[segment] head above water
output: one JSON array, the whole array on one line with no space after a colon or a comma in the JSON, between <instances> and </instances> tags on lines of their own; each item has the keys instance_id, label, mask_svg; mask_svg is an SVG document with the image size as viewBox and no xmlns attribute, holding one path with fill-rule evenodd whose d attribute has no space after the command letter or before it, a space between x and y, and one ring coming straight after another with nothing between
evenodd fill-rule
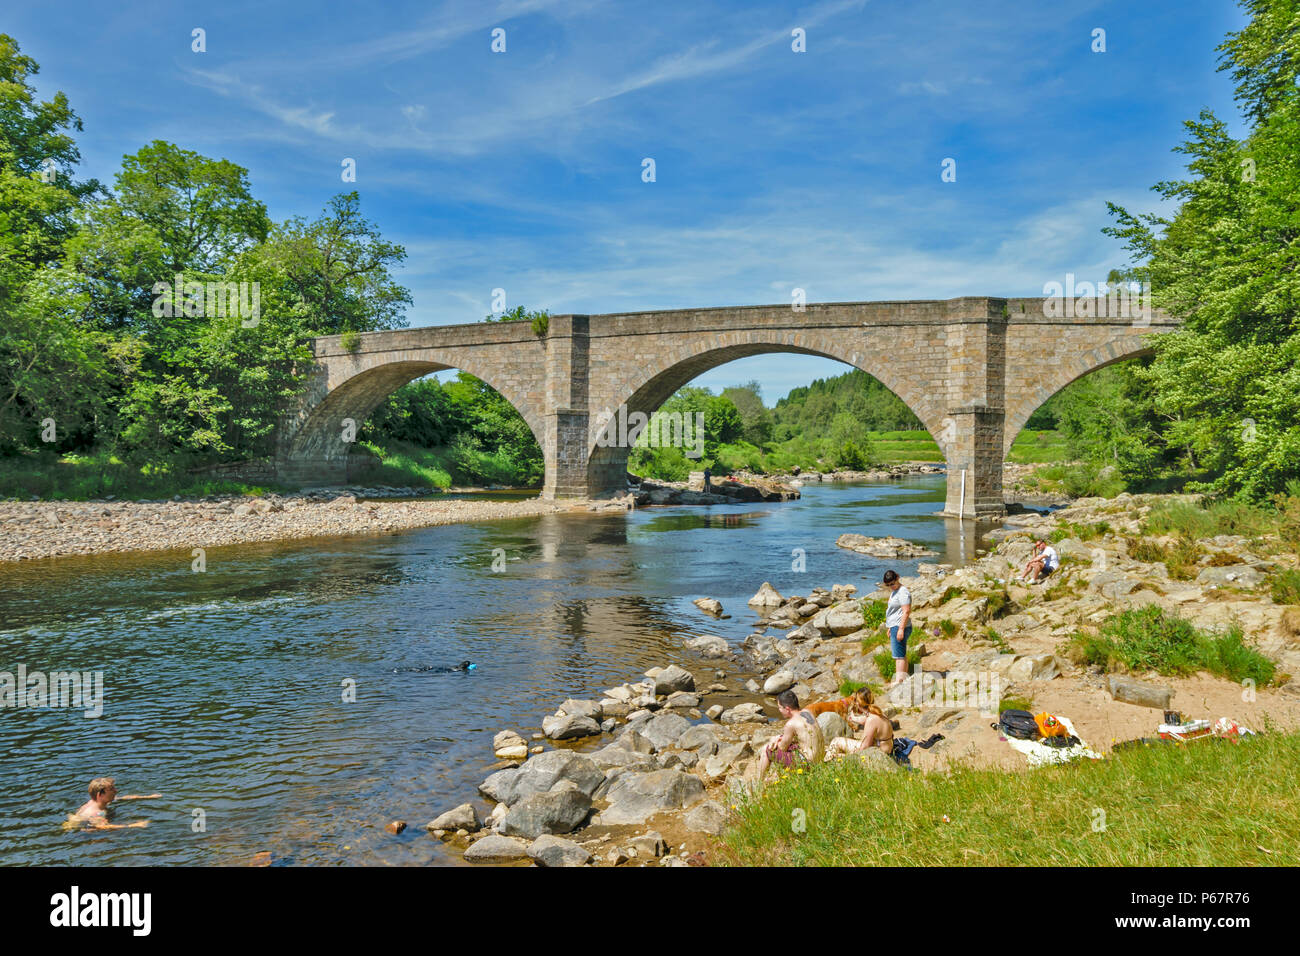
<instances>
[{"instance_id":1,"label":"head above water","mask_svg":"<svg viewBox=\"0 0 1300 956\"><path fill-rule=\"evenodd\" d=\"M89 783L88 790L89 795L93 800L105 793L116 793L114 778L108 777L100 777L94 779Z\"/></svg>"}]
</instances>

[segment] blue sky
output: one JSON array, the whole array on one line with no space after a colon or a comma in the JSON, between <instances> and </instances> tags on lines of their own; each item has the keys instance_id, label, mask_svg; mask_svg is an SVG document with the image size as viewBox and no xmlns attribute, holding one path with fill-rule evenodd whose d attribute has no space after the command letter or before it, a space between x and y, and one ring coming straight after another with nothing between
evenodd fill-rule
<instances>
[{"instance_id":1,"label":"blue sky","mask_svg":"<svg viewBox=\"0 0 1300 956\"><path fill-rule=\"evenodd\" d=\"M614 2L610 0L347 3L133 3L12 6L2 27L43 67L36 84L44 96L63 89L86 124L80 139L84 173L110 182L122 156L157 138L241 164L274 218L316 215L335 192L358 189L364 214L409 252L399 275L414 295L413 326L478 321L491 310L493 288L506 290L506 305L589 313L785 302L801 287L810 302L1037 294L1067 272L1095 281L1125 260L1118 243L1102 235L1108 199L1138 209L1156 209L1150 184L1180 175L1181 122L1208 106L1240 130L1228 75L1216 72L1215 46L1244 19L1229 2L965 2L832 0L810 3ZM735 361L696 380L714 388L757 378L769 404L793 387L844 369L828 360L779 354ZM356 184L341 181L342 159L356 159ZM206 30L206 53L191 51L194 28ZM505 53L491 52L493 29L505 29ZM956 182L941 181L942 162L956 160ZM806 53L792 51L794 28L806 32ZM1095 28L1105 29L1105 53L1091 51ZM656 182L641 181L646 157L655 160Z\"/></svg>"}]
</instances>

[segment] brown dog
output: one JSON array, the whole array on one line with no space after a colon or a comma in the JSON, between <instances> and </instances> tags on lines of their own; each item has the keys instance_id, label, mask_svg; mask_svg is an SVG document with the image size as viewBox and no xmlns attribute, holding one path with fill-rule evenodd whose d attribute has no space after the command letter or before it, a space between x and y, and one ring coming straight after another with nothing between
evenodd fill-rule
<instances>
[{"instance_id":1,"label":"brown dog","mask_svg":"<svg viewBox=\"0 0 1300 956\"><path fill-rule=\"evenodd\" d=\"M827 712L836 712L847 720L849 711L854 699L851 695L837 700L820 702L809 705L806 709L810 711L815 717Z\"/></svg>"}]
</instances>

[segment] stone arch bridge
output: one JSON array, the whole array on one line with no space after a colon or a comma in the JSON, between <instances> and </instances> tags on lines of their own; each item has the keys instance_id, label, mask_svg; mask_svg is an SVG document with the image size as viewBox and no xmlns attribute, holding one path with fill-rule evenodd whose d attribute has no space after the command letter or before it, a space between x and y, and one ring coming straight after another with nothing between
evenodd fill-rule
<instances>
[{"instance_id":1,"label":"stone arch bridge","mask_svg":"<svg viewBox=\"0 0 1300 956\"><path fill-rule=\"evenodd\" d=\"M344 349L341 336L318 337L313 344L316 365L298 411L280 431L276 465L281 480L307 485L345 482L350 418L357 428L390 393L410 380L444 369L464 370L493 386L519 411L536 436L545 458L544 497L582 497L624 491L628 449L598 441L605 417L621 407L648 415L683 385L712 368L742 357L781 352L822 356L847 363L876 377L910 407L940 446L948 465L947 513L979 517L1003 514L1002 462L1014 438L1037 407L1070 382L1108 364L1150 352L1151 337L1178 325L1172 317L1106 298L1068 299L964 297L944 300L809 304L800 312L787 305L551 317L547 334L538 338L527 321L431 327L362 334L352 350Z\"/></svg>"}]
</instances>

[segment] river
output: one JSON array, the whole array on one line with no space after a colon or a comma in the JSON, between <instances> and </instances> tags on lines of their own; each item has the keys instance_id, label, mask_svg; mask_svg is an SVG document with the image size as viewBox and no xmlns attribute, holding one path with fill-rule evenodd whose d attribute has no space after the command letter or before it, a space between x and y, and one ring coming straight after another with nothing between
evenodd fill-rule
<instances>
[{"instance_id":1,"label":"river","mask_svg":"<svg viewBox=\"0 0 1300 956\"><path fill-rule=\"evenodd\" d=\"M869 592L887 566L911 574L916 563L871 559L834 546L839 533L896 534L941 552L933 561L957 562L971 555L976 542L942 517L944 477L866 484L809 484L795 503L649 509L602 515L569 514L429 528L389 535L250 545L208 551L206 572L192 572L188 553L121 555L8 565L0 588L0 671L103 671L104 713L96 718L71 709L0 708L0 865L242 864L266 850L277 864L354 865L447 864L461 862L423 829L439 812L470 799L492 763L491 736L507 726L529 735L565 697L589 697L673 660L703 675L715 669L681 650L683 638L712 633L739 642L755 619L745 602L765 579L786 595L844 582ZM89 779L114 775L121 793L162 793L162 800L117 802L111 814L119 823L147 816L148 829L66 833L59 824L84 800ZM690 604L697 597L718 598L733 618L715 621ZM477 670L449 675L403 669L474 660ZM723 665L736 694L709 698L709 704L745 699L736 665ZM381 829L394 818L411 825L397 838ZM345 682L355 681L355 702L345 702Z\"/></svg>"}]
</instances>

